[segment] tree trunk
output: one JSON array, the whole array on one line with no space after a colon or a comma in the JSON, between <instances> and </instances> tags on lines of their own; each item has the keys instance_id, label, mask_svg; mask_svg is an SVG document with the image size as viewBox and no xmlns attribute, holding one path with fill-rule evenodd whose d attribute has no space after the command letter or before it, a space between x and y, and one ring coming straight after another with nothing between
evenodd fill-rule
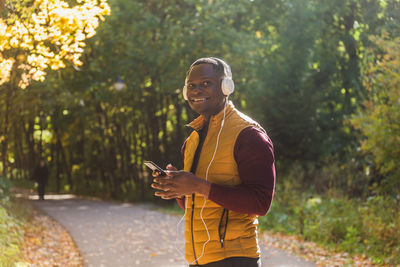
<instances>
[{"instance_id":1,"label":"tree trunk","mask_svg":"<svg viewBox=\"0 0 400 267\"><path fill-rule=\"evenodd\" d=\"M6 100L5 106L4 119L4 123L2 133L3 139L1 143L2 147L2 154L1 152L2 158L2 163L3 171L2 175L5 177L7 176L8 162L8 140L9 120L9 116L11 101L11 85L5 87L7 88L5 95L6 93L5 102Z\"/></svg>"}]
</instances>

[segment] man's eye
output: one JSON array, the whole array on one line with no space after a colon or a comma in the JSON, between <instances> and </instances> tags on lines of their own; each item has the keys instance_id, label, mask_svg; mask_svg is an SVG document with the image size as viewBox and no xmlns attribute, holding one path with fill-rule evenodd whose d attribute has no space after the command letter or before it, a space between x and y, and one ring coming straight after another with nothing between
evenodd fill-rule
<instances>
[{"instance_id":1,"label":"man's eye","mask_svg":"<svg viewBox=\"0 0 400 267\"><path fill-rule=\"evenodd\" d=\"M203 84L203 86L208 87L206 86L210 86L211 82L209 81L204 81Z\"/></svg>"},{"instance_id":2,"label":"man's eye","mask_svg":"<svg viewBox=\"0 0 400 267\"><path fill-rule=\"evenodd\" d=\"M192 89L196 87L192 84L188 84L187 87L188 89Z\"/></svg>"}]
</instances>

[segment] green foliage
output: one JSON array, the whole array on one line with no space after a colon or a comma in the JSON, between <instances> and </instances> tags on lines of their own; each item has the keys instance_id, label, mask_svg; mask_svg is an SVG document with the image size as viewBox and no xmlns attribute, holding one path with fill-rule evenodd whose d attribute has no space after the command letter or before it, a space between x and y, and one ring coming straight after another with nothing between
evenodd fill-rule
<instances>
[{"instance_id":1,"label":"green foliage","mask_svg":"<svg viewBox=\"0 0 400 267\"><path fill-rule=\"evenodd\" d=\"M350 199L343 197L325 197L303 193L295 189L290 182L281 187L277 187L275 198L270 211L267 216L260 218L260 227L264 229L300 235L305 239L317 242L338 250L342 250L351 253L365 254L378 263L399 264L400 238L400 216L398 200L388 197L370 197L365 201L356 198Z\"/></svg>"},{"instance_id":2,"label":"green foliage","mask_svg":"<svg viewBox=\"0 0 400 267\"><path fill-rule=\"evenodd\" d=\"M289 165L278 165L279 172L277 190L293 191L292 190L303 192L309 195L317 194L322 195L327 195L335 197L345 195L349 197L366 197L369 193L369 187L373 174L371 168L367 166L369 162L365 160L362 156L357 153L340 160L338 156L330 156L317 162L301 161L293 162ZM290 201L296 202L298 199L288 200L285 199L285 202ZM291 195L288 193L282 195L289 196Z\"/></svg>"},{"instance_id":3,"label":"green foliage","mask_svg":"<svg viewBox=\"0 0 400 267\"><path fill-rule=\"evenodd\" d=\"M29 96L41 95L34 118L24 117L28 120L35 120L36 146L30 147L51 161L52 175L49 186L59 192L66 187L72 192L133 201L151 198L152 192L149 187L148 173L143 164L143 160L150 159L162 166L171 163L178 167L182 167L179 150L186 137L185 124L195 116L184 103L180 90L183 85L185 73L194 59L207 55L221 56L229 62L233 68L243 66L249 59L249 41L253 35L234 27L235 19L247 15L245 11L250 2L238 3L235 7L226 8L227 2L163 1L109 1L112 9L112 14L100 27L97 35L89 41L83 58L84 64L78 72L71 68L55 73L49 74L45 83L31 86ZM126 87L119 90L113 86L118 76L122 79ZM47 141L43 133L50 133ZM27 131L23 127L20 132Z\"/></svg>"},{"instance_id":4,"label":"green foliage","mask_svg":"<svg viewBox=\"0 0 400 267\"><path fill-rule=\"evenodd\" d=\"M152 160L161 165L169 163L182 167L179 149L187 134L184 125L195 116L182 99L181 91L188 66L198 57L217 56L226 60L232 68L236 89L231 98L239 108L253 117L263 125L274 142L278 176L275 200L268 215L261 219L262 227L296 234L352 252L366 252L378 262L396 262L395 256L399 254L399 213L396 204L400 186L400 162L399 53L399 0L372 1L368 0L238 0L202 1L186 0L110 0L111 16L99 27L97 35L88 42L82 58L83 66L78 69L69 67L57 72L49 72L44 83L33 83L24 91L10 87L0 87L0 164L2 173L18 183L29 180L31 172L40 158L48 159L51 175L47 190L62 192L70 192L131 201L151 199L148 172L142 164L143 160ZM0 179L0 202L9 203L9 179ZM119 91L113 84L119 76L126 85ZM14 220L10 214L7 210L7 221ZM369 37L384 33L384 38ZM378 193L387 197L379 197L372 194Z\"/></svg>"},{"instance_id":5,"label":"green foliage","mask_svg":"<svg viewBox=\"0 0 400 267\"><path fill-rule=\"evenodd\" d=\"M8 214L8 210L1 206L0 207L0 266L12 266L13 263L18 261L20 257L20 252L19 247L23 239L23 234L22 225L20 221L16 218Z\"/></svg>"},{"instance_id":6,"label":"green foliage","mask_svg":"<svg viewBox=\"0 0 400 267\"><path fill-rule=\"evenodd\" d=\"M355 200L341 199L336 199L332 198L325 201L318 197L308 199L304 208L304 237L309 240L315 240L324 243L341 244L345 239L348 243L350 241L344 238L350 237L353 242L354 240L354 229L360 229L358 222L358 213L352 211L358 204ZM346 244L345 248L350 249L354 249L353 245L358 245L358 241L357 243L352 243L350 247Z\"/></svg>"},{"instance_id":7,"label":"green foliage","mask_svg":"<svg viewBox=\"0 0 400 267\"><path fill-rule=\"evenodd\" d=\"M9 179L0 176L0 205L4 205L8 203L10 199L10 189L12 185L12 184Z\"/></svg>"},{"instance_id":8,"label":"green foliage","mask_svg":"<svg viewBox=\"0 0 400 267\"><path fill-rule=\"evenodd\" d=\"M296 161L317 161L333 154L343 157L356 146L357 142L354 132L351 128L343 124L347 117L353 113L365 93L361 80L361 76L366 50L373 45L368 37L372 34L379 34L386 29L391 37L399 35L399 14L392 10L399 10L399 1L357 1L351 0L329 1L270 1L268 5L262 0L254 2L255 8L253 17L255 21L251 26L259 37L257 51L261 56L256 59L258 83L254 83L248 92L251 103L248 108L266 127L273 140L280 160Z\"/></svg>"},{"instance_id":9,"label":"green foliage","mask_svg":"<svg viewBox=\"0 0 400 267\"><path fill-rule=\"evenodd\" d=\"M400 37L394 39L371 37L371 40L378 46L371 51L372 59L366 67L364 74L364 85L368 93L367 97L359 111L351 118L351 124L360 131L363 137L365 137L361 143L361 148L365 153L369 153L373 155L374 161L380 173L386 178L381 181L381 192L387 192L393 194L398 194L400 186L400 168L399 164L400 160L400 74ZM376 56L377 49L383 52L380 56Z\"/></svg>"},{"instance_id":10,"label":"green foliage","mask_svg":"<svg viewBox=\"0 0 400 267\"><path fill-rule=\"evenodd\" d=\"M20 249L24 236L24 225L27 221L28 211L24 206L11 200L9 191L11 184L8 179L0 176L0 266L8 267L15 266L15 264L22 264L23 261Z\"/></svg>"},{"instance_id":11,"label":"green foliage","mask_svg":"<svg viewBox=\"0 0 400 267\"><path fill-rule=\"evenodd\" d=\"M102 195L107 197L137 200L150 197L148 173L141 162L150 159L163 166L169 163L182 167L179 149L187 134L184 125L195 116L181 98L181 90L187 68L194 59L206 56L220 56L231 65L237 90L231 98L239 108L261 122L273 140L280 173L296 162L305 168L304 186L314 186L318 193L332 187L345 189L347 184L351 195L363 194L355 185L366 179L362 174L369 165L368 161L354 154L359 142L354 129L343 123L355 110L367 91L361 82L367 50L376 45L367 37L386 31L390 37L399 35L398 0L372 1L339 0L335 1L278 0L230 1L212 1L174 0L160 1L110 0L111 14L98 29L97 35L88 41L82 59L84 64L79 68L67 67L61 71L49 72L44 83L33 83L24 91L6 87L0 89L0 142L0 158L3 176L27 180L39 158L47 158L51 171L50 185L59 193L64 188L76 193ZM347 180L342 178L342 168L348 172L355 169L357 175ZM333 154L339 162L340 168L330 169L329 162ZM126 86L119 90L113 85L119 76ZM384 160L390 169L394 164ZM383 52L378 50L373 52L377 56ZM376 175L372 166L370 175Z\"/></svg>"}]
</instances>

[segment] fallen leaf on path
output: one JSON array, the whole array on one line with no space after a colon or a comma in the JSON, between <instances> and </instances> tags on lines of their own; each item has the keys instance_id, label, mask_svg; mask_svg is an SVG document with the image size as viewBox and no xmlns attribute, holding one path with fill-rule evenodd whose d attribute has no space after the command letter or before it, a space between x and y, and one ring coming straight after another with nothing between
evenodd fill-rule
<instances>
[{"instance_id":1,"label":"fallen leaf on path","mask_svg":"<svg viewBox=\"0 0 400 267\"><path fill-rule=\"evenodd\" d=\"M76 246L67 231L58 223L48 216L32 208L30 223L25 227L24 243L21 249L24 256L25 261L32 265L29 266L51 266L53 267L60 266L83 267L82 259ZM31 205L28 202L27 205Z\"/></svg>"}]
</instances>

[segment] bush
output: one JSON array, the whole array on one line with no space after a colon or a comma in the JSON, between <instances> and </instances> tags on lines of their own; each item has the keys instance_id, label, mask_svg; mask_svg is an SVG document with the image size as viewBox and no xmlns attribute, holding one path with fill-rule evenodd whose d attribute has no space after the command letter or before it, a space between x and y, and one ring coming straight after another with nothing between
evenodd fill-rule
<instances>
[{"instance_id":1,"label":"bush","mask_svg":"<svg viewBox=\"0 0 400 267\"><path fill-rule=\"evenodd\" d=\"M10 189L12 185L11 181L8 179L4 177L0 177L0 206L1 204L5 205L9 202L10 198Z\"/></svg>"},{"instance_id":2,"label":"bush","mask_svg":"<svg viewBox=\"0 0 400 267\"><path fill-rule=\"evenodd\" d=\"M24 225L26 222L28 212L25 207L12 201L10 194L11 182L7 179L3 177L0 177L0 266L4 267L20 265L19 266L23 265L21 252L19 251L24 238Z\"/></svg>"},{"instance_id":3,"label":"bush","mask_svg":"<svg viewBox=\"0 0 400 267\"><path fill-rule=\"evenodd\" d=\"M274 231L301 235L304 239L316 242L338 250L343 250L350 253L357 253L366 254L377 263L400 264L400 224L399 201L391 197L371 197L366 201L344 198L322 197L294 190L292 185L287 182L282 188L277 186L275 198L270 211L267 216L260 218L260 228Z\"/></svg>"},{"instance_id":4,"label":"bush","mask_svg":"<svg viewBox=\"0 0 400 267\"><path fill-rule=\"evenodd\" d=\"M368 186L372 178L371 176L370 163L368 160L358 153L355 152L343 159L339 159L338 156L329 156L317 162L296 162L278 169L279 174L277 187L281 187L277 192L281 190L288 190L288 186L304 195L307 198L314 194L329 195L336 197L344 195L351 197L361 197L368 194ZM292 191L284 195L290 195Z\"/></svg>"},{"instance_id":5,"label":"bush","mask_svg":"<svg viewBox=\"0 0 400 267\"><path fill-rule=\"evenodd\" d=\"M399 71L400 63L399 59L400 55L400 37L394 38L389 37L383 33L383 37L371 36L370 40L377 46L371 49L367 55L370 59L364 70L363 77L363 85L367 93L366 97L358 111L349 121L355 129L359 130L362 135L361 150L367 154L373 155L373 159L378 169L382 176L382 180L378 189L383 193L398 194L400 186L400 165L398 164L400 160L400 144L399 140L400 132L400 78Z\"/></svg>"},{"instance_id":6,"label":"bush","mask_svg":"<svg viewBox=\"0 0 400 267\"><path fill-rule=\"evenodd\" d=\"M2 206L0 206L0 266L11 266L15 263L19 261L20 257L21 257L19 248L21 243L23 240L23 226L22 222L18 219L9 214L8 210Z\"/></svg>"},{"instance_id":7,"label":"bush","mask_svg":"<svg viewBox=\"0 0 400 267\"><path fill-rule=\"evenodd\" d=\"M360 215L362 224L363 240L366 250L373 256L376 261L381 263L400 264L400 212L398 200L388 197L376 196L378 197L370 197L360 210Z\"/></svg>"},{"instance_id":8,"label":"bush","mask_svg":"<svg viewBox=\"0 0 400 267\"><path fill-rule=\"evenodd\" d=\"M340 248L350 252L362 252L362 249L359 248L360 234L357 230L361 226L358 210L357 212L358 201L343 198L341 199L327 199L315 198L306 200L304 223L304 237L309 240L313 240L318 242L335 246L339 245ZM316 199L320 201L315 201Z\"/></svg>"}]
</instances>

